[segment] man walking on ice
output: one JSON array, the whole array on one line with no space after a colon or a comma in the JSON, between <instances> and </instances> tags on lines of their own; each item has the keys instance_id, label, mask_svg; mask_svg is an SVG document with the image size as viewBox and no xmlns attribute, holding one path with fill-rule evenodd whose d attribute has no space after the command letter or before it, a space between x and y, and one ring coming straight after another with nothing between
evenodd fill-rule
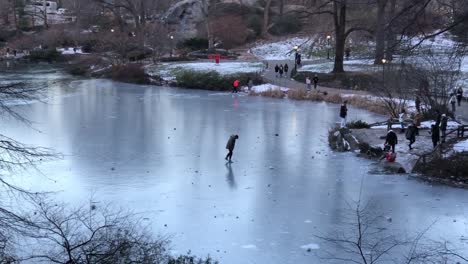
<instances>
[{"instance_id":1,"label":"man walking on ice","mask_svg":"<svg viewBox=\"0 0 468 264\"><path fill-rule=\"evenodd\" d=\"M227 160L230 162L231 162L232 154L233 156L233 151L235 147L236 140L239 138L238 135L231 135L227 143L226 148L229 151L225 158Z\"/></svg>"}]
</instances>

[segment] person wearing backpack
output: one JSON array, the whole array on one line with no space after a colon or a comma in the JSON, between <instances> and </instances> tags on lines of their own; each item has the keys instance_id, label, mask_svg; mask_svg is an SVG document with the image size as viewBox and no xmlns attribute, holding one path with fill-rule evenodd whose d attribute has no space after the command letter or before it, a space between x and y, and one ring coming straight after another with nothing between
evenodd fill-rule
<instances>
[{"instance_id":1,"label":"person wearing backpack","mask_svg":"<svg viewBox=\"0 0 468 264\"><path fill-rule=\"evenodd\" d=\"M412 150L412 144L414 144L416 140L416 136L418 132L418 130L417 126L413 123L411 123L407 128L406 135L406 139L409 140L409 144L408 145L410 150Z\"/></svg>"}]
</instances>

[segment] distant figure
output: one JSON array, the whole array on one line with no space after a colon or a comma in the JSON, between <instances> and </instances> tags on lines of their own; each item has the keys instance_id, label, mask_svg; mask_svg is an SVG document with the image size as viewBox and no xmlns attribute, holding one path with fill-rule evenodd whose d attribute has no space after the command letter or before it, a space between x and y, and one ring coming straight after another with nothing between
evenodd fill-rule
<instances>
[{"instance_id":1,"label":"distant figure","mask_svg":"<svg viewBox=\"0 0 468 264\"><path fill-rule=\"evenodd\" d=\"M453 115L453 117L455 117L456 107L456 98L455 93L452 93L450 96L449 102L451 105L451 111Z\"/></svg>"},{"instance_id":2,"label":"distant figure","mask_svg":"<svg viewBox=\"0 0 468 264\"><path fill-rule=\"evenodd\" d=\"M314 89L317 89L317 87L319 79L317 74L315 74L315 76L313 78L314 85Z\"/></svg>"},{"instance_id":3,"label":"distant figure","mask_svg":"<svg viewBox=\"0 0 468 264\"><path fill-rule=\"evenodd\" d=\"M301 65L301 54L298 54L297 56L297 60L296 61L298 66L300 67Z\"/></svg>"},{"instance_id":4,"label":"distant figure","mask_svg":"<svg viewBox=\"0 0 468 264\"><path fill-rule=\"evenodd\" d=\"M434 124L432 125L431 126L431 135L434 149L435 148L436 148L440 139L440 134L439 127Z\"/></svg>"},{"instance_id":5,"label":"distant figure","mask_svg":"<svg viewBox=\"0 0 468 264\"><path fill-rule=\"evenodd\" d=\"M416 96L415 103L415 107L418 113L419 112L421 111L420 105L421 103L420 97L419 99L419 96Z\"/></svg>"},{"instance_id":6,"label":"distant figure","mask_svg":"<svg viewBox=\"0 0 468 264\"><path fill-rule=\"evenodd\" d=\"M247 86L248 84L248 90L250 91L251 90L253 86L253 82L252 79L249 79L248 82Z\"/></svg>"},{"instance_id":7,"label":"distant figure","mask_svg":"<svg viewBox=\"0 0 468 264\"><path fill-rule=\"evenodd\" d=\"M232 154L233 156L233 151L235 147L236 140L239 138L238 135L231 135L227 143L226 148L229 151L225 158L227 160L230 162L231 162Z\"/></svg>"},{"instance_id":8,"label":"distant figure","mask_svg":"<svg viewBox=\"0 0 468 264\"><path fill-rule=\"evenodd\" d=\"M421 122L423 118L423 116L421 112L417 111L415 115L414 116L414 123L419 130L420 125L421 127ZM419 131L418 133L415 135L419 135Z\"/></svg>"},{"instance_id":9,"label":"distant figure","mask_svg":"<svg viewBox=\"0 0 468 264\"><path fill-rule=\"evenodd\" d=\"M275 68L275 76L277 79L279 71L279 67L278 64L276 64L274 70Z\"/></svg>"},{"instance_id":10,"label":"distant figure","mask_svg":"<svg viewBox=\"0 0 468 264\"><path fill-rule=\"evenodd\" d=\"M286 76L287 76L287 75L289 68L288 64L286 63L284 66L284 72Z\"/></svg>"},{"instance_id":11,"label":"distant figure","mask_svg":"<svg viewBox=\"0 0 468 264\"><path fill-rule=\"evenodd\" d=\"M75 48L74 46L73 50L76 55L77 50L76 46Z\"/></svg>"},{"instance_id":12,"label":"distant figure","mask_svg":"<svg viewBox=\"0 0 468 264\"><path fill-rule=\"evenodd\" d=\"M283 65L280 65L279 70L279 75L281 79L283 76L284 70Z\"/></svg>"},{"instance_id":13,"label":"distant figure","mask_svg":"<svg viewBox=\"0 0 468 264\"><path fill-rule=\"evenodd\" d=\"M457 89L456 95L457 93L457 100L459 108L461 106L461 102L463 98L463 90L461 86Z\"/></svg>"},{"instance_id":14,"label":"distant figure","mask_svg":"<svg viewBox=\"0 0 468 264\"><path fill-rule=\"evenodd\" d=\"M440 125L440 130L442 135L441 136L441 143L445 143L446 138L446 134L448 119L446 115L447 114L442 114Z\"/></svg>"},{"instance_id":15,"label":"distant figure","mask_svg":"<svg viewBox=\"0 0 468 264\"><path fill-rule=\"evenodd\" d=\"M14 57L18 56L17 55L17 50L15 50L17 49L13 50Z\"/></svg>"},{"instance_id":16,"label":"distant figure","mask_svg":"<svg viewBox=\"0 0 468 264\"><path fill-rule=\"evenodd\" d=\"M416 140L416 136L418 133L418 129L414 123L413 123L409 125L406 132L406 139L409 140L409 144L408 145L410 150L412 150L412 144L414 144Z\"/></svg>"},{"instance_id":17,"label":"distant figure","mask_svg":"<svg viewBox=\"0 0 468 264\"><path fill-rule=\"evenodd\" d=\"M268 61L265 61L265 68L268 69L269 67Z\"/></svg>"},{"instance_id":18,"label":"distant figure","mask_svg":"<svg viewBox=\"0 0 468 264\"><path fill-rule=\"evenodd\" d=\"M347 105L347 101L344 101L342 105L341 104L340 112L341 124L341 128L345 128L346 126L347 110L348 112Z\"/></svg>"},{"instance_id":19,"label":"distant figure","mask_svg":"<svg viewBox=\"0 0 468 264\"><path fill-rule=\"evenodd\" d=\"M404 123L405 115L406 113L404 109L402 109L399 115L399 122L401 126L401 132L402 134L405 130Z\"/></svg>"},{"instance_id":20,"label":"distant figure","mask_svg":"<svg viewBox=\"0 0 468 264\"><path fill-rule=\"evenodd\" d=\"M349 47L347 48L346 48L345 52L346 60L349 60L350 56L351 49Z\"/></svg>"},{"instance_id":21,"label":"distant figure","mask_svg":"<svg viewBox=\"0 0 468 264\"><path fill-rule=\"evenodd\" d=\"M233 85L233 89L232 93L237 93L238 91L239 84L239 80L235 79L237 80L234 80Z\"/></svg>"},{"instance_id":22,"label":"distant figure","mask_svg":"<svg viewBox=\"0 0 468 264\"><path fill-rule=\"evenodd\" d=\"M309 92L311 89L311 80L307 75L306 79L306 83L307 89Z\"/></svg>"},{"instance_id":23,"label":"distant figure","mask_svg":"<svg viewBox=\"0 0 468 264\"><path fill-rule=\"evenodd\" d=\"M436 121L435 125L438 127L440 127L441 120L442 116L439 110L434 111L436 112Z\"/></svg>"},{"instance_id":24,"label":"distant figure","mask_svg":"<svg viewBox=\"0 0 468 264\"><path fill-rule=\"evenodd\" d=\"M395 153L395 145L398 144L398 138L396 134L393 130L389 130L387 133L386 138L385 145L387 145L391 147L392 153Z\"/></svg>"}]
</instances>

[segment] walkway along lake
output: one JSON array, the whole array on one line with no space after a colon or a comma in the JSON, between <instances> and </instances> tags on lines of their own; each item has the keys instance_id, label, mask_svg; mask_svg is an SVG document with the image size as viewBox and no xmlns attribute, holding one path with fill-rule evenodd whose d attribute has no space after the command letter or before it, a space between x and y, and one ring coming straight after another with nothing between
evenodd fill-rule
<instances>
[{"instance_id":1,"label":"walkway along lake","mask_svg":"<svg viewBox=\"0 0 468 264\"><path fill-rule=\"evenodd\" d=\"M323 249L320 241L313 235L339 230L348 207L347 203L356 199L363 179L363 199L373 201L384 214L391 217L394 221L382 223L383 227L400 232L417 232L437 221L427 234L431 238L448 240L467 249L468 223L468 191L444 186L434 186L399 175L379 174L372 162L357 157L352 153L333 153L328 146L327 138L329 126L338 121L339 105L283 100L218 93L117 83L105 80L62 80L61 72L26 75L33 78L61 80L49 83L47 104L36 102L18 105L17 109L31 119L40 133L11 119L2 120L1 132L25 143L53 148L65 155L63 160L45 163L40 166L41 174L35 171L15 176L15 181L36 191L47 190L59 191L57 197L72 204L86 203L93 194L100 205L109 202L141 212L156 233L172 235L174 253L184 253L189 250L198 255L211 255L225 264L252 263L319 263L314 253ZM232 165L228 166L224 161L226 140L233 133L239 134ZM381 120L382 117L350 107L350 119ZM22 74L0 73L1 78L20 81Z\"/></svg>"}]
</instances>

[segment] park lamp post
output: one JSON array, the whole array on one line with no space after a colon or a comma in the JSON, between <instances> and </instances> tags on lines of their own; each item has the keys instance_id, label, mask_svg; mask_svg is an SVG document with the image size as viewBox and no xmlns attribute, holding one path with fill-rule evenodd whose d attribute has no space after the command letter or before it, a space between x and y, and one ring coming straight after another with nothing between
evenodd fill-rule
<instances>
[{"instance_id":1,"label":"park lamp post","mask_svg":"<svg viewBox=\"0 0 468 264\"><path fill-rule=\"evenodd\" d=\"M172 35L170 35L170 56L172 59L173 55L173 44L174 36Z\"/></svg>"},{"instance_id":2,"label":"park lamp post","mask_svg":"<svg viewBox=\"0 0 468 264\"><path fill-rule=\"evenodd\" d=\"M295 71L297 71L297 64L298 54L299 48L297 45L293 47L293 48L295 52Z\"/></svg>"},{"instance_id":3,"label":"park lamp post","mask_svg":"<svg viewBox=\"0 0 468 264\"><path fill-rule=\"evenodd\" d=\"M385 65L387 62L387 60L386 59L382 59L381 62L382 62L383 70L382 72L383 76L383 87L385 91Z\"/></svg>"},{"instance_id":4,"label":"park lamp post","mask_svg":"<svg viewBox=\"0 0 468 264\"><path fill-rule=\"evenodd\" d=\"M329 61L330 57L330 44L331 36L329 35L327 35L327 58Z\"/></svg>"},{"instance_id":5,"label":"park lamp post","mask_svg":"<svg viewBox=\"0 0 468 264\"><path fill-rule=\"evenodd\" d=\"M114 33L115 30L113 28L110 30L112 34L113 33Z\"/></svg>"}]
</instances>

